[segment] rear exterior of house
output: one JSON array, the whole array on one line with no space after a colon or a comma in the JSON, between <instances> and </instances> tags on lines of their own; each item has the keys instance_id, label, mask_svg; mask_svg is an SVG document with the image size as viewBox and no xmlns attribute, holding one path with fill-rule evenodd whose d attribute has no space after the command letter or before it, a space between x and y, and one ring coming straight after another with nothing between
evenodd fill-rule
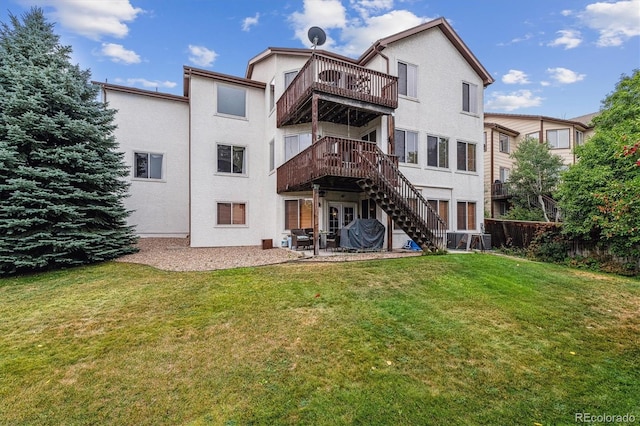
<instances>
[{"instance_id":1,"label":"rear exterior of house","mask_svg":"<svg viewBox=\"0 0 640 426\"><path fill-rule=\"evenodd\" d=\"M410 237L424 249L444 249L454 233L478 233L483 219L483 90L493 79L443 18L380 40L355 60L321 50L269 48L250 60L245 77L236 77L184 66L184 96L166 95L102 83L105 100L118 111L116 137L131 169L131 195L126 206L135 211L130 219L141 236L189 236L192 247L240 246L259 245L264 238L280 244L295 228L313 228L316 236L337 232L356 218L377 219L386 227L386 248L400 248Z\"/></svg>"},{"instance_id":2,"label":"rear exterior of house","mask_svg":"<svg viewBox=\"0 0 640 426\"><path fill-rule=\"evenodd\" d=\"M561 157L567 166L575 164L576 158L574 151L575 147L584 143L593 133L593 126L579 118L568 120L536 115L493 113L485 113L484 136L485 160L484 164L485 188L485 208L489 213L489 217L496 218L500 217L506 213L509 207L509 201L511 197L504 182L506 182L514 165L514 161L510 156L517 148L519 143L527 137L542 141L547 142L552 153ZM594 114L583 117L590 121Z\"/></svg>"}]
</instances>

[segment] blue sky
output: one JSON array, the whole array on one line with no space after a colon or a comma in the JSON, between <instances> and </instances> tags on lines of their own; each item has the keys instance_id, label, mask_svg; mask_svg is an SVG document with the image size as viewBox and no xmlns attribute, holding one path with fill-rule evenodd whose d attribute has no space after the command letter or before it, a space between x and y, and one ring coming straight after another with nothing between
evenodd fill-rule
<instances>
[{"instance_id":1,"label":"blue sky","mask_svg":"<svg viewBox=\"0 0 640 426\"><path fill-rule=\"evenodd\" d=\"M19 16L33 5L42 7L64 44L73 46L73 61L85 69L90 69L95 80L182 95L182 65L189 65L218 72L244 77L248 61L268 47L310 47L305 34L311 25L323 27L329 36L324 49L356 58L375 40L438 17L445 17L497 82L485 90L485 111L554 116L567 119L597 111L604 97L614 89L622 74L629 75L640 66L640 0L483 0L233 0L4 0L0 12L0 21L8 23L8 12Z\"/></svg>"}]
</instances>

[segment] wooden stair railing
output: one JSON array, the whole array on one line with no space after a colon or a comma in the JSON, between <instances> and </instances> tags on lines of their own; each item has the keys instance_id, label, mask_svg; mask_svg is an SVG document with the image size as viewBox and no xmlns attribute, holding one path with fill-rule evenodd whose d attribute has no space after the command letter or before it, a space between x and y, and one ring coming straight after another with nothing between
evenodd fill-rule
<instances>
[{"instance_id":1,"label":"wooden stair railing","mask_svg":"<svg viewBox=\"0 0 640 426\"><path fill-rule=\"evenodd\" d=\"M358 152L363 168L367 170L368 176L358 181L360 188L368 194L392 219L423 251L430 251L446 250L446 234L447 226L445 222L422 195L400 171L393 160L377 147L374 152Z\"/></svg>"}]
</instances>

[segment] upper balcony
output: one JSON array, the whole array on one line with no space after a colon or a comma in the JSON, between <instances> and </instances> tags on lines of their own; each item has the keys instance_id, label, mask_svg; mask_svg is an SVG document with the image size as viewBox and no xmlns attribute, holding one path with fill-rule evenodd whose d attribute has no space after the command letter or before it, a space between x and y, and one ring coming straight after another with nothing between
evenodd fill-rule
<instances>
[{"instance_id":1,"label":"upper balcony","mask_svg":"<svg viewBox=\"0 0 640 426\"><path fill-rule=\"evenodd\" d=\"M512 194L510 194L509 189L507 184L499 181L495 181L491 186L491 196L493 200L504 199L511 198Z\"/></svg>"},{"instance_id":2,"label":"upper balcony","mask_svg":"<svg viewBox=\"0 0 640 426\"><path fill-rule=\"evenodd\" d=\"M277 103L277 127L312 122L312 94L318 94L318 120L360 127L379 116L392 113L398 106L398 81L396 77L340 60L331 58L314 53L282 95Z\"/></svg>"}]
</instances>

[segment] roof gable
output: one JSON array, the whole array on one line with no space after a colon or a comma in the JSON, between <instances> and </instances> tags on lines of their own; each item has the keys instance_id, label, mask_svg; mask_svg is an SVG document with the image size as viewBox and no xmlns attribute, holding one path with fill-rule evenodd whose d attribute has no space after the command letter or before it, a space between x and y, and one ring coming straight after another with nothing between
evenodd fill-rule
<instances>
[{"instance_id":1,"label":"roof gable","mask_svg":"<svg viewBox=\"0 0 640 426\"><path fill-rule=\"evenodd\" d=\"M483 81L485 87L491 84L495 81L488 71L484 67L444 18L441 17L379 40L374 43L357 61L361 66L369 63L375 56L383 54L380 52L390 44L433 28L439 28L442 32L452 44L460 53Z\"/></svg>"}]
</instances>

